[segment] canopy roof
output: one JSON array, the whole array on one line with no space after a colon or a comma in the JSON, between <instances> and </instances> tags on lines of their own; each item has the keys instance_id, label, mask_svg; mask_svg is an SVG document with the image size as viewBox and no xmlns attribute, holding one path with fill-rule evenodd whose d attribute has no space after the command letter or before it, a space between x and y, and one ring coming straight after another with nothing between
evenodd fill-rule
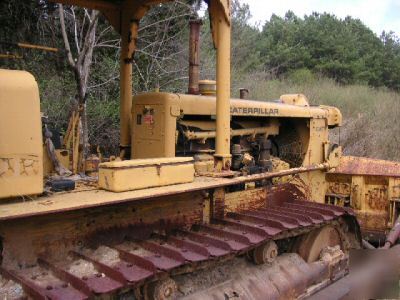
<instances>
[{"instance_id":1,"label":"canopy roof","mask_svg":"<svg viewBox=\"0 0 400 300\"><path fill-rule=\"evenodd\" d=\"M122 13L130 12L133 17L138 11L143 11L143 13L140 13L139 19L145 14L150 6L166 2L170 2L173 0L124 0L126 1L118 0L49 0L52 2L59 3L67 5L73 5L93 9L99 10L108 20L117 32L121 33L121 25Z\"/></svg>"}]
</instances>

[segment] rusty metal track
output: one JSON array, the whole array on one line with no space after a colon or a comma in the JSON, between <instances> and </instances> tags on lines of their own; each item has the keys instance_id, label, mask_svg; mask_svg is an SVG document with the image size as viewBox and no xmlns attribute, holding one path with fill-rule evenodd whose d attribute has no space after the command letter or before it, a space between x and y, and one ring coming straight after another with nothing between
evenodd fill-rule
<instances>
[{"instance_id":1,"label":"rusty metal track","mask_svg":"<svg viewBox=\"0 0 400 300\"><path fill-rule=\"evenodd\" d=\"M37 299L85 299L100 295L109 295L135 288L146 282L153 281L168 273L177 274L187 272L187 266L191 271L214 259L227 258L246 252L272 239L278 239L295 229L303 228L311 230L317 226L330 222L343 216L351 214L347 209L340 208L333 206L296 200L285 202L278 206L269 206L264 209L248 211L237 213L229 212L224 218L212 220L211 224L198 224L191 230L179 230L173 235L169 236L155 235L150 240L128 241L118 245L101 245L96 249L83 249L78 252L71 251L66 259L61 262L55 262L49 261L44 258L38 258L38 266L21 270L11 270L1 267L0 271L2 276L20 285L27 296Z\"/></svg>"}]
</instances>

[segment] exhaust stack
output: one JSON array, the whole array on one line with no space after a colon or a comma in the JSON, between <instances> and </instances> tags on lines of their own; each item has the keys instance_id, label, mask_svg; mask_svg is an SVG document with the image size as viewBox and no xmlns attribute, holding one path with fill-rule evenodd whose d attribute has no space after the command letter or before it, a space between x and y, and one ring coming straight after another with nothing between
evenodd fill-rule
<instances>
[{"instance_id":1,"label":"exhaust stack","mask_svg":"<svg viewBox=\"0 0 400 300\"><path fill-rule=\"evenodd\" d=\"M200 37L200 32L202 21L200 20L191 20L189 23L190 27L189 46L189 79L188 94L195 94L195 95L199 94L199 71L200 73L199 67L200 61L199 57L200 47L199 43Z\"/></svg>"},{"instance_id":2,"label":"exhaust stack","mask_svg":"<svg viewBox=\"0 0 400 300\"><path fill-rule=\"evenodd\" d=\"M239 93L240 91L240 99L248 99L249 95L249 90L245 88L240 88Z\"/></svg>"}]
</instances>

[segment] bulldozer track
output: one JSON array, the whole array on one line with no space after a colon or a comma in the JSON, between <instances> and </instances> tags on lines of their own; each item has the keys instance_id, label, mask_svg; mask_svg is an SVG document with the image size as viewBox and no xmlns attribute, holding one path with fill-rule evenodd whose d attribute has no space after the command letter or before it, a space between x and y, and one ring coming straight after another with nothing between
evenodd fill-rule
<instances>
[{"instance_id":1,"label":"bulldozer track","mask_svg":"<svg viewBox=\"0 0 400 300\"><path fill-rule=\"evenodd\" d=\"M285 202L281 205L253 211L246 211L238 213L229 213L223 218L214 220L209 224L202 224L196 225L190 230L179 229L171 235L165 236L157 234L146 240L129 240L116 245L99 245L94 249L84 247L79 251L70 251L68 256L61 261L52 261L44 257L39 257L35 266L18 269L6 269L3 265L0 269L3 282L0 293L8 299L13 299L10 291L18 287L22 289L19 296L28 296L35 299L88 299L101 295L107 295L118 294L135 289L146 283L203 268L218 260L227 260L233 257L247 252L271 240L277 240L305 233L346 216L352 216L352 211L345 208L298 200Z\"/></svg>"}]
</instances>

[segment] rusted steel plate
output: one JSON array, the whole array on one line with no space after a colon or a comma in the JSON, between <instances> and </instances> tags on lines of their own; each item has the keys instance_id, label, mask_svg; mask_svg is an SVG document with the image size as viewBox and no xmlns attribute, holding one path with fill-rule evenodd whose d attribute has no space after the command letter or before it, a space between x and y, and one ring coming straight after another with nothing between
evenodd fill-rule
<instances>
[{"instance_id":1,"label":"rusted steel plate","mask_svg":"<svg viewBox=\"0 0 400 300\"><path fill-rule=\"evenodd\" d=\"M140 282L150 277L155 275L157 273L157 269L153 263L139 256L133 254L127 251L115 247L114 249L118 251L120 257L123 261L116 266L129 282L135 283Z\"/></svg>"},{"instance_id":2,"label":"rusted steel plate","mask_svg":"<svg viewBox=\"0 0 400 300\"><path fill-rule=\"evenodd\" d=\"M270 222L278 228L283 229L284 227L280 222L268 220L268 219L264 217L264 218L259 215L255 215L247 212L243 213L241 213L229 212L228 214L227 212L227 217L236 221L245 222L243 223L251 226L255 226L259 228L263 228L264 227Z\"/></svg>"},{"instance_id":3,"label":"rusted steel plate","mask_svg":"<svg viewBox=\"0 0 400 300\"><path fill-rule=\"evenodd\" d=\"M340 161L339 166L329 173L339 174L358 175L382 176L395 177L400 177L400 163L398 162L382 160L361 157L347 156L343 156Z\"/></svg>"},{"instance_id":4,"label":"rusted steel plate","mask_svg":"<svg viewBox=\"0 0 400 300\"><path fill-rule=\"evenodd\" d=\"M23 288L25 292L35 299L63 299L67 300L84 299L88 299L88 295L76 289L70 285L66 282L50 282L48 283L41 281L39 285L35 280L31 278L27 278L22 274L14 270L7 270L1 267L0 271L3 276L9 278L14 281L20 284Z\"/></svg>"},{"instance_id":5,"label":"rusted steel plate","mask_svg":"<svg viewBox=\"0 0 400 300\"><path fill-rule=\"evenodd\" d=\"M349 207L344 207L338 206L331 204L320 203L308 201L306 201L297 200L293 201L294 204L303 205L309 207L314 207L326 210L333 212L335 216L341 216L345 214L355 215L354 214L354 210Z\"/></svg>"},{"instance_id":6,"label":"rusted steel plate","mask_svg":"<svg viewBox=\"0 0 400 300\"><path fill-rule=\"evenodd\" d=\"M205 260L210 256L205 256L195 251L189 249L193 249L193 247L191 247L187 244L186 243L187 247L182 244L182 246L179 246L175 243L170 242L168 238L168 241L162 243L162 247L169 250L175 251L180 254L178 255L183 258L182 263L182 265L185 261L190 262L197 262Z\"/></svg>"},{"instance_id":7,"label":"rusted steel plate","mask_svg":"<svg viewBox=\"0 0 400 300\"><path fill-rule=\"evenodd\" d=\"M139 247L134 250L146 249L149 253L143 255L142 257L147 260L154 264L156 268L164 271L168 271L181 265L184 263L185 259L178 253L173 254L167 250L159 248L154 244L150 242L145 242L143 241L137 244Z\"/></svg>"},{"instance_id":8,"label":"rusted steel plate","mask_svg":"<svg viewBox=\"0 0 400 300\"><path fill-rule=\"evenodd\" d=\"M168 243L174 245L179 248L182 254L185 258L186 259L193 262L205 260L209 258L211 254L210 253L206 248L195 243L187 241L185 238L179 238L172 236L171 235L168 239Z\"/></svg>"},{"instance_id":9,"label":"rusted steel plate","mask_svg":"<svg viewBox=\"0 0 400 300\"><path fill-rule=\"evenodd\" d=\"M157 243L150 241L143 241L139 243L142 247L153 252L157 254L161 254L163 256L171 259L176 261L177 263L182 264L185 262L185 258L182 255L178 250L169 248Z\"/></svg>"},{"instance_id":10,"label":"rusted steel plate","mask_svg":"<svg viewBox=\"0 0 400 300\"><path fill-rule=\"evenodd\" d=\"M291 229L299 227L300 224L298 220L292 217L290 217L282 215L275 214L270 212L262 211L251 211L247 212L246 211L246 215L257 217L262 218L260 219L266 218L269 220L275 221L280 223L285 229Z\"/></svg>"},{"instance_id":11,"label":"rusted steel plate","mask_svg":"<svg viewBox=\"0 0 400 300\"><path fill-rule=\"evenodd\" d=\"M131 285L139 282L157 273L157 269L153 265L146 261L143 264L143 260L140 256L139 259L133 258L128 255L124 255L116 249L102 246L98 248L107 249L106 251L103 250L100 255L78 253L80 254L74 254L88 261L95 265L99 271L105 274L109 277L125 285ZM125 261L122 257L128 258Z\"/></svg>"},{"instance_id":12,"label":"rusted steel plate","mask_svg":"<svg viewBox=\"0 0 400 300\"><path fill-rule=\"evenodd\" d=\"M228 244L232 252L233 251L239 251L248 248L251 244L249 239L244 235L242 235L234 231L230 231L229 228L220 229L220 228L216 226L203 225L199 227L199 233L206 235L224 242Z\"/></svg>"},{"instance_id":13,"label":"rusted steel plate","mask_svg":"<svg viewBox=\"0 0 400 300\"><path fill-rule=\"evenodd\" d=\"M214 220L223 225L225 229L227 229L239 232L240 234L248 236L252 241L252 243L256 244L271 237L274 233L273 232L277 228L273 228L266 225L256 225L253 223L240 220L236 220L231 218L223 218L225 219Z\"/></svg>"},{"instance_id":14,"label":"rusted steel plate","mask_svg":"<svg viewBox=\"0 0 400 300\"><path fill-rule=\"evenodd\" d=\"M269 213L269 212L280 215L285 215L289 217L295 218L299 223L302 226L309 226L314 224L313 220L308 216L307 216L302 213L289 211L289 210L282 208L278 206L269 206L267 207L269 208L260 210L260 211Z\"/></svg>"},{"instance_id":15,"label":"rusted steel plate","mask_svg":"<svg viewBox=\"0 0 400 300\"><path fill-rule=\"evenodd\" d=\"M89 277L82 277L82 279L93 292L95 294L107 294L115 292L123 286L122 284L108 277L103 277L103 274L99 273Z\"/></svg>"},{"instance_id":16,"label":"rusted steel plate","mask_svg":"<svg viewBox=\"0 0 400 300\"><path fill-rule=\"evenodd\" d=\"M260 209L259 212L270 214L279 218L283 220L286 217L292 218L296 220L300 226L309 226L313 224L315 224L314 223L310 217L306 216L303 214L291 212L284 209L283 208L275 207L269 206L271 207L269 207L265 209Z\"/></svg>"},{"instance_id":17,"label":"rusted steel plate","mask_svg":"<svg viewBox=\"0 0 400 300\"><path fill-rule=\"evenodd\" d=\"M231 252L231 248L228 243L212 237L199 234L192 231L180 231L183 235L193 242L195 242L203 246L210 252L211 256L213 256L217 257L229 254Z\"/></svg>"},{"instance_id":18,"label":"rusted steel plate","mask_svg":"<svg viewBox=\"0 0 400 300\"><path fill-rule=\"evenodd\" d=\"M288 202L281 205L285 208L287 208L302 211L313 218L326 221L333 219L335 216L333 212L331 211L320 208L316 208L308 205L301 204L297 204L290 202Z\"/></svg>"},{"instance_id":19,"label":"rusted steel plate","mask_svg":"<svg viewBox=\"0 0 400 300\"><path fill-rule=\"evenodd\" d=\"M76 256L92 263L101 273L98 273L103 276L101 277L106 277L102 275L105 275L114 280L123 284L125 284L126 280L124 276L120 272L116 270L111 267L104 264L99 261L81 253L75 252L76 251L71 251L72 254Z\"/></svg>"},{"instance_id":20,"label":"rusted steel plate","mask_svg":"<svg viewBox=\"0 0 400 300\"><path fill-rule=\"evenodd\" d=\"M124 286L124 284L108 276L109 274L102 273L105 269L100 270L98 264L95 264L91 261L76 253L71 251L69 257L67 258L67 262L64 262L63 265L58 265L57 267L67 274L72 281L69 282L72 284L78 284L78 281L81 286L84 286L94 294L109 294L115 292Z\"/></svg>"},{"instance_id":21,"label":"rusted steel plate","mask_svg":"<svg viewBox=\"0 0 400 300\"><path fill-rule=\"evenodd\" d=\"M228 228L225 226L213 224L214 225L208 225L204 224L199 226L199 233L204 233L215 236L218 238L222 238L225 241L230 241L232 240L247 246L251 244L251 240L240 231L238 230L232 230Z\"/></svg>"},{"instance_id":22,"label":"rusted steel plate","mask_svg":"<svg viewBox=\"0 0 400 300\"><path fill-rule=\"evenodd\" d=\"M41 299L46 300L47 298L46 290L28 280L27 281L24 277L13 270L7 270L2 267L0 267L0 272L4 277L8 278L21 285L26 293L37 299Z\"/></svg>"},{"instance_id":23,"label":"rusted steel plate","mask_svg":"<svg viewBox=\"0 0 400 300\"><path fill-rule=\"evenodd\" d=\"M86 295L92 295L92 291L89 288L84 281L70 273L67 272L60 267L55 264L49 262L43 258L39 258L38 261L39 265L41 265L54 272L57 277L66 282L67 282L76 289L80 291Z\"/></svg>"},{"instance_id":24,"label":"rusted steel plate","mask_svg":"<svg viewBox=\"0 0 400 300\"><path fill-rule=\"evenodd\" d=\"M344 214L349 213L349 211L342 207L338 206L331 205L329 204L325 204L308 201L295 200L293 203L310 207L323 208L323 209L331 211L335 216L340 216Z\"/></svg>"},{"instance_id":25,"label":"rusted steel plate","mask_svg":"<svg viewBox=\"0 0 400 300\"><path fill-rule=\"evenodd\" d=\"M114 266L115 269L119 271L129 284L135 284L140 282L149 277L153 276L155 274L154 273L149 272L131 263L121 261Z\"/></svg>"},{"instance_id":26,"label":"rusted steel plate","mask_svg":"<svg viewBox=\"0 0 400 300\"><path fill-rule=\"evenodd\" d=\"M282 230L287 229L281 222L274 220L269 219L266 215L262 216L263 215L255 215L250 212L236 213L232 212L227 214L227 217L234 219L237 221L243 221L247 224L253 225L259 227L270 226L277 229L278 230Z\"/></svg>"},{"instance_id":27,"label":"rusted steel plate","mask_svg":"<svg viewBox=\"0 0 400 300\"><path fill-rule=\"evenodd\" d=\"M317 214L321 215L324 220L327 221L332 219L336 216L335 215L332 211L322 208L305 205L303 205L291 203L288 207L299 209L303 209L307 211L307 213L310 213Z\"/></svg>"},{"instance_id":28,"label":"rusted steel plate","mask_svg":"<svg viewBox=\"0 0 400 300\"><path fill-rule=\"evenodd\" d=\"M270 208L274 209L279 210L282 212L286 211L290 213L294 213L298 215L302 215L308 219L312 221L313 224L319 224L323 222L324 220L323 216L317 213L313 212L311 212L303 208L296 208L285 204L281 206L274 206Z\"/></svg>"},{"instance_id":29,"label":"rusted steel plate","mask_svg":"<svg viewBox=\"0 0 400 300\"><path fill-rule=\"evenodd\" d=\"M63 284L65 285L59 286L53 286L51 290L48 290L48 298L51 299L73 300L84 299L88 299L88 296L77 290L73 288L67 283ZM50 287L46 288L50 289Z\"/></svg>"}]
</instances>

